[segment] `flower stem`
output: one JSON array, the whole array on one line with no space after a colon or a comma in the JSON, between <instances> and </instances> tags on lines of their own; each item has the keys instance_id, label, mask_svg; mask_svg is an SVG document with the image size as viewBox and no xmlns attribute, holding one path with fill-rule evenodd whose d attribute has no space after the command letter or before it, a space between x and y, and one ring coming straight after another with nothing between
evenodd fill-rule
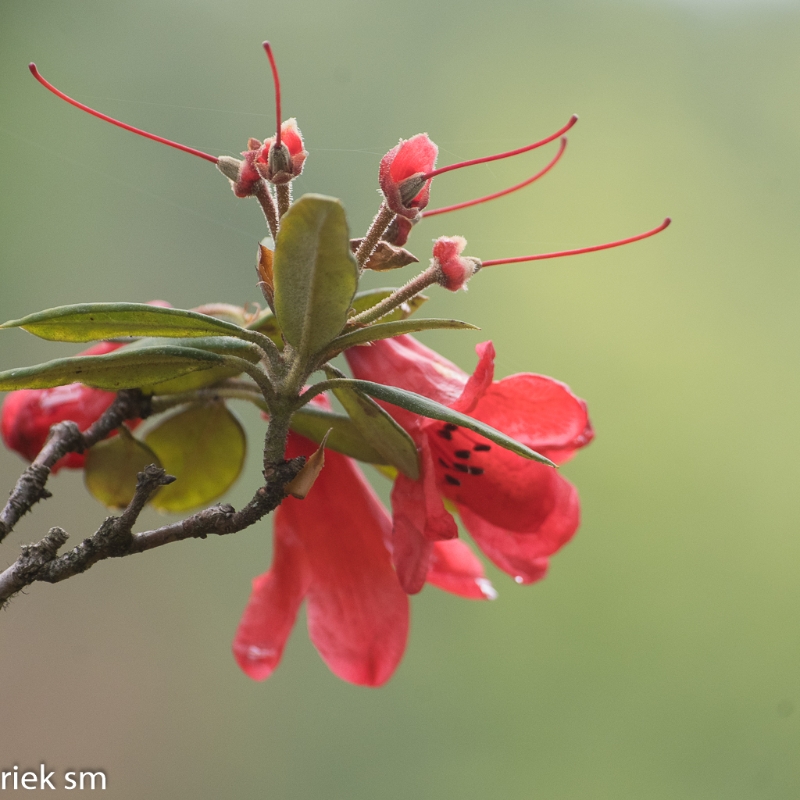
<instances>
[{"instance_id":1,"label":"flower stem","mask_svg":"<svg viewBox=\"0 0 800 800\"><path fill-rule=\"evenodd\" d=\"M291 183L277 185L276 189L278 205L278 213L280 218L282 218L292 204L292 194Z\"/></svg>"},{"instance_id":2,"label":"flower stem","mask_svg":"<svg viewBox=\"0 0 800 800\"><path fill-rule=\"evenodd\" d=\"M271 234L275 241L278 233L279 223L278 216L274 201L266 183L263 180L259 182L255 195L262 209Z\"/></svg>"},{"instance_id":3,"label":"flower stem","mask_svg":"<svg viewBox=\"0 0 800 800\"><path fill-rule=\"evenodd\" d=\"M395 213L384 203L382 203L369 229L359 247L355 255L357 261L360 269L363 269L369 258L379 242L381 236L395 217Z\"/></svg>"},{"instance_id":4,"label":"flower stem","mask_svg":"<svg viewBox=\"0 0 800 800\"><path fill-rule=\"evenodd\" d=\"M380 302L350 319L344 330L350 330L370 323L381 318L396 308L414 297L426 288L438 281L439 274L438 270L431 266Z\"/></svg>"}]
</instances>

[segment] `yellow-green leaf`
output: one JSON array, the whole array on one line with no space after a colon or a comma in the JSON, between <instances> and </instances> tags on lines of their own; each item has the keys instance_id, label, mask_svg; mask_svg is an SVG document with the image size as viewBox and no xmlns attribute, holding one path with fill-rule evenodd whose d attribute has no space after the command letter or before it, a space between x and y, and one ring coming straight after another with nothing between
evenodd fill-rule
<instances>
[{"instance_id":1,"label":"yellow-green leaf","mask_svg":"<svg viewBox=\"0 0 800 800\"><path fill-rule=\"evenodd\" d=\"M327 349L325 356L330 358L350 347L414 332L436 329L479 330L477 326L454 319L420 319L419 318L386 322L382 321L337 337L332 341Z\"/></svg>"},{"instance_id":2,"label":"yellow-green leaf","mask_svg":"<svg viewBox=\"0 0 800 800\"><path fill-rule=\"evenodd\" d=\"M319 444L330 430L325 447L364 462L379 464L386 462L385 457L369 444L348 416L324 410L309 404L294 413L291 419L291 429L318 444Z\"/></svg>"},{"instance_id":3,"label":"yellow-green leaf","mask_svg":"<svg viewBox=\"0 0 800 800\"><path fill-rule=\"evenodd\" d=\"M237 479L242 469L246 453L246 437L241 425L224 403L214 402L188 408L170 416L150 431L144 441L158 456L164 469L178 480L162 488L152 501L152 505L163 512L183 512L209 503L224 493Z\"/></svg>"},{"instance_id":4,"label":"yellow-green leaf","mask_svg":"<svg viewBox=\"0 0 800 800\"><path fill-rule=\"evenodd\" d=\"M107 507L117 509L126 507L134 497L137 481L137 474L151 464L160 465L160 461L154 452L142 442L133 437L123 425L118 435L98 443L87 452L84 469L84 479L86 487L93 496Z\"/></svg>"},{"instance_id":5,"label":"yellow-green leaf","mask_svg":"<svg viewBox=\"0 0 800 800\"><path fill-rule=\"evenodd\" d=\"M134 350L123 349L101 356L80 356L58 359L31 367L21 368L0 372L0 391L9 391L24 388L46 388L78 382L97 388L113 390L151 386L190 373L226 365L226 358L218 354L196 348L164 346L160 347L145 347Z\"/></svg>"},{"instance_id":6,"label":"yellow-green leaf","mask_svg":"<svg viewBox=\"0 0 800 800\"><path fill-rule=\"evenodd\" d=\"M419 479L419 465L417 449L409 434L386 412L373 400L361 392L348 386L340 386L332 390L345 409L359 432L370 445L383 456L384 462L395 467L412 480Z\"/></svg>"},{"instance_id":7,"label":"yellow-green leaf","mask_svg":"<svg viewBox=\"0 0 800 800\"><path fill-rule=\"evenodd\" d=\"M20 327L29 332L44 339L69 342L86 342L94 340L145 336L164 337L241 336L244 331L238 326L214 317L195 312L136 303L88 303L52 308L1 324L0 328Z\"/></svg>"},{"instance_id":8,"label":"yellow-green leaf","mask_svg":"<svg viewBox=\"0 0 800 800\"><path fill-rule=\"evenodd\" d=\"M394 288L383 288L381 289L367 290L356 294L352 303L353 315L358 314L372 307L398 290ZM419 294L402 304L380 319L381 323L389 322L408 318L420 308L429 298L425 295Z\"/></svg>"}]
</instances>

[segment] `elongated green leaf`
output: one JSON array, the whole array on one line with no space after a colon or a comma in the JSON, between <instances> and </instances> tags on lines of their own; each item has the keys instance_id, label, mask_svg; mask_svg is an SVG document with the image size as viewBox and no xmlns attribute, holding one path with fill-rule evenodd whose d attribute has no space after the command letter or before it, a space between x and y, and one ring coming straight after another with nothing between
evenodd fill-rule
<instances>
[{"instance_id":1,"label":"elongated green leaf","mask_svg":"<svg viewBox=\"0 0 800 800\"><path fill-rule=\"evenodd\" d=\"M350 250L348 229L344 209L337 199L309 193L293 204L282 219L275 250L273 266L276 316L285 339L304 357L320 351L343 329L357 287L358 267Z\"/></svg>"},{"instance_id":2,"label":"elongated green leaf","mask_svg":"<svg viewBox=\"0 0 800 800\"><path fill-rule=\"evenodd\" d=\"M20 327L41 338L55 341L78 342L134 336L180 337L223 336L242 336L243 328L208 315L184 310L133 303L90 303L58 307L32 314L20 319L3 323L0 328Z\"/></svg>"},{"instance_id":3,"label":"elongated green leaf","mask_svg":"<svg viewBox=\"0 0 800 800\"><path fill-rule=\"evenodd\" d=\"M242 358L254 364L259 362L262 356L260 349L255 345L246 341L228 336L209 336L201 337L180 339L162 338L146 338L137 340L127 344L117 352L133 352L147 348L156 347L183 347L202 350L220 355L227 355Z\"/></svg>"},{"instance_id":4,"label":"elongated green leaf","mask_svg":"<svg viewBox=\"0 0 800 800\"><path fill-rule=\"evenodd\" d=\"M384 288L360 292L355 295L352 303L352 307L355 314L360 313L372 307L394 293L397 289L391 288ZM420 294L407 301L380 319L381 323L389 322L407 318L417 311L429 298L424 295Z\"/></svg>"},{"instance_id":5,"label":"elongated green leaf","mask_svg":"<svg viewBox=\"0 0 800 800\"><path fill-rule=\"evenodd\" d=\"M385 463L386 458L367 442L348 416L328 411L307 405L293 415L291 419L292 430L319 444L330 429L326 447L361 461L376 464Z\"/></svg>"},{"instance_id":6,"label":"elongated green leaf","mask_svg":"<svg viewBox=\"0 0 800 800\"><path fill-rule=\"evenodd\" d=\"M118 435L100 442L90 449L85 460L84 473L85 485L94 497L108 507L117 509L126 507L134 497L138 473L151 463L160 466L160 461L154 452L142 442L134 438L123 425Z\"/></svg>"},{"instance_id":7,"label":"elongated green leaf","mask_svg":"<svg viewBox=\"0 0 800 800\"><path fill-rule=\"evenodd\" d=\"M533 460L555 467L554 463L545 457L503 433L471 417L453 410L430 399L412 392L363 380L339 379L331 381L333 389L339 385L357 389L374 398L398 406L418 415L452 424L472 431L481 435L504 448L525 458Z\"/></svg>"},{"instance_id":8,"label":"elongated green leaf","mask_svg":"<svg viewBox=\"0 0 800 800\"><path fill-rule=\"evenodd\" d=\"M144 441L157 455L167 473L176 477L176 482L162 488L152 501L153 506L162 511L181 512L209 503L221 495L233 484L240 474L246 453L246 436L239 422L223 403L216 402L191 407L169 417L148 433Z\"/></svg>"},{"instance_id":9,"label":"elongated green leaf","mask_svg":"<svg viewBox=\"0 0 800 800\"><path fill-rule=\"evenodd\" d=\"M97 388L113 390L151 386L190 373L227 365L225 357L200 349L170 346L146 347L129 351L125 349L99 356L79 356L55 360L31 367L8 370L0 373L0 392L26 388L45 388L77 382Z\"/></svg>"},{"instance_id":10,"label":"elongated green leaf","mask_svg":"<svg viewBox=\"0 0 800 800\"><path fill-rule=\"evenodd\" d=\"M373 400L358 390L350 387L340 386L332 390L347 412L357 429L368 443L384 457L386 463L397 468L412 480L417 480L420 474L417 449L409 434L385 411Z\"/></svg>"},{"instance_id":11,"label":"elongated green leaf","mask_svg":"<svg viewBox=\"0 0 800 800\"><path fill-rule=\"evenodd\" d=\"M446 329L479 330L477 326L461 321L450 319L410 319L391 322L380 322L337 337L330 344L326 351L332 355L353 346L414 332L435 329Z\"/></svg>"},{"instance_id":12,"label":"elongated green leaf","mask_svg":"<svg viewBox=\"0 0 800 800\"><path fill-rule=\"evenodd\" d=\"M227 336L223 337L200 337L192 339L141 339L125 347L126 352L156 346L166 346L170 341L176 346L192 347L223 356L234 356L254 364L260 360L261 353L258 347L242 340ZM140 387L147 394L173 394L186 392L212 385L224 379L240 375L243 371L240 365L225 362L202 372L195 372L155 384Z\"/></svg>"}]
</instances>

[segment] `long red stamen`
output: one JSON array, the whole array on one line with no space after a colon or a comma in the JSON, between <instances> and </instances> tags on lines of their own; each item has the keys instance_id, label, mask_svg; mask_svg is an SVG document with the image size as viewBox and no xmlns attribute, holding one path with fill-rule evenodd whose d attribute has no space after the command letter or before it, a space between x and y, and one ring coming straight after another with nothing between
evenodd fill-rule
<instances>
[{"instance_id":1,"label":"long red stamen","mask_svg":"<svg viewBox=\"0 0 800 800\"><path fill-rule=\"evenodd\" d=\"M274 82L277 124L277 130L275 140L275 147L279 149L281 145L281 124L282 120L281 109L281 96L280 81L276 63L270 43L266 40L262 45L270 62Z\"/></svg>"},{"instance_id":2,"label":"long red stamen","mask_svg":"<svg viewBox=\"0 0 800 800\"><path fill-rule=\"evenodd\" d=\"M28 68L37 81L54 94L74 106L92 115L119 127L139 135L199 157L216 164L218 162L218 158L199 150L192 148L132 126L93 109L63 93L47 81L39 72L35 64L31 62Z\"/></svg>"},{"instance_id":3,"label":"long red stamen","mask_svg":"<svg viewBox=\"0 0 800 800\"><path fill-rule=\"evenodd\" d=\"M494 155L461 162L434 170L424 174L424 179L427 180L436 176L453 170L478 164L502 159L524 153L537 148L546 144L561 136L574 126L578 120L578 115L573 115L566 125L551 135L541 140L534 143L517 149Z\"/></svg>"},{"instance_id":4,"label":"long red stamen","mask_svg":"<svg viewBox=\"0 0 800 800\"><path fill-rule=\"evenodd\" d=\"M609 243L576 249L542 254L491 260L482 262L482 267L487 267L502 264L526 262L580 254L608 249L624 245L650 237L666 229L671 224L671 218L666 218L662 224L652 230L624 239Z\"/></svg>"},{"instance_id":5,"label":"long red stamen","mask_svg":"<svg viewBox=\"0 0 800 800\"><path fill-rule=\"evenodd\" d=\"M524 181L508 188L482 197L456 204L431 210L422 211L422 217L428 217L453 211L480 204L510 194L527 186L541 178L557 164L564 152L567 144L567 138L562 136L560 147L556 155L543 169Z\"/></svg>"}]
</instances>

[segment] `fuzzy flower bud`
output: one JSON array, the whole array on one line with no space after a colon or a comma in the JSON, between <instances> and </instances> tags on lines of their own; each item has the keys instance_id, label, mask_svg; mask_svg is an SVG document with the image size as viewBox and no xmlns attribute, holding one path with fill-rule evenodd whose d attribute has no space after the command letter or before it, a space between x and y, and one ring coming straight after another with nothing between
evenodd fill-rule
<instances>
[{"instance_id":1,"label":"fuzzy flower bud","mask_svg":"<svg viewBox=\"0 0 800 800\"><path fill-rule=\"evenodd\" d=\"M275 136L265 140L255 160L255 167L263 178L277 185L288 183L301 174L308 154L304 147L303 139L294 117L281 124L281 144L276 147Z\"/></svg>"},{"instance_id":2,"label":"fuzzy flower bud","mask_svg":"<svg viewBox=\"0 0 800 800\"><path fill-rule=\"evenodd\" d=\"M434 168L439 149L430 139L427 134L418 134L408 140L402 140L383 157L380 164L379 181L387 206L397 214L412 221L417 219L421 211L429 203L430 179L425 179L425 174Z\"/></svg>"},{"instance_id":3,"label":"fuzzy flower bud","mask_svg":"<svg viewBox=\"0 0 800 800\"><path fill-rule=\"evenodd\" d=\"M456 291L461 288L466 289L468 280L480 269L481 263L479 259L468 257L462 257L461 254L467 243L466 239L460 236L446 237L435 239L433 250L433 266L439 272L438 282L445 288L451 291Z\"/></svg>"}]
</instances>

